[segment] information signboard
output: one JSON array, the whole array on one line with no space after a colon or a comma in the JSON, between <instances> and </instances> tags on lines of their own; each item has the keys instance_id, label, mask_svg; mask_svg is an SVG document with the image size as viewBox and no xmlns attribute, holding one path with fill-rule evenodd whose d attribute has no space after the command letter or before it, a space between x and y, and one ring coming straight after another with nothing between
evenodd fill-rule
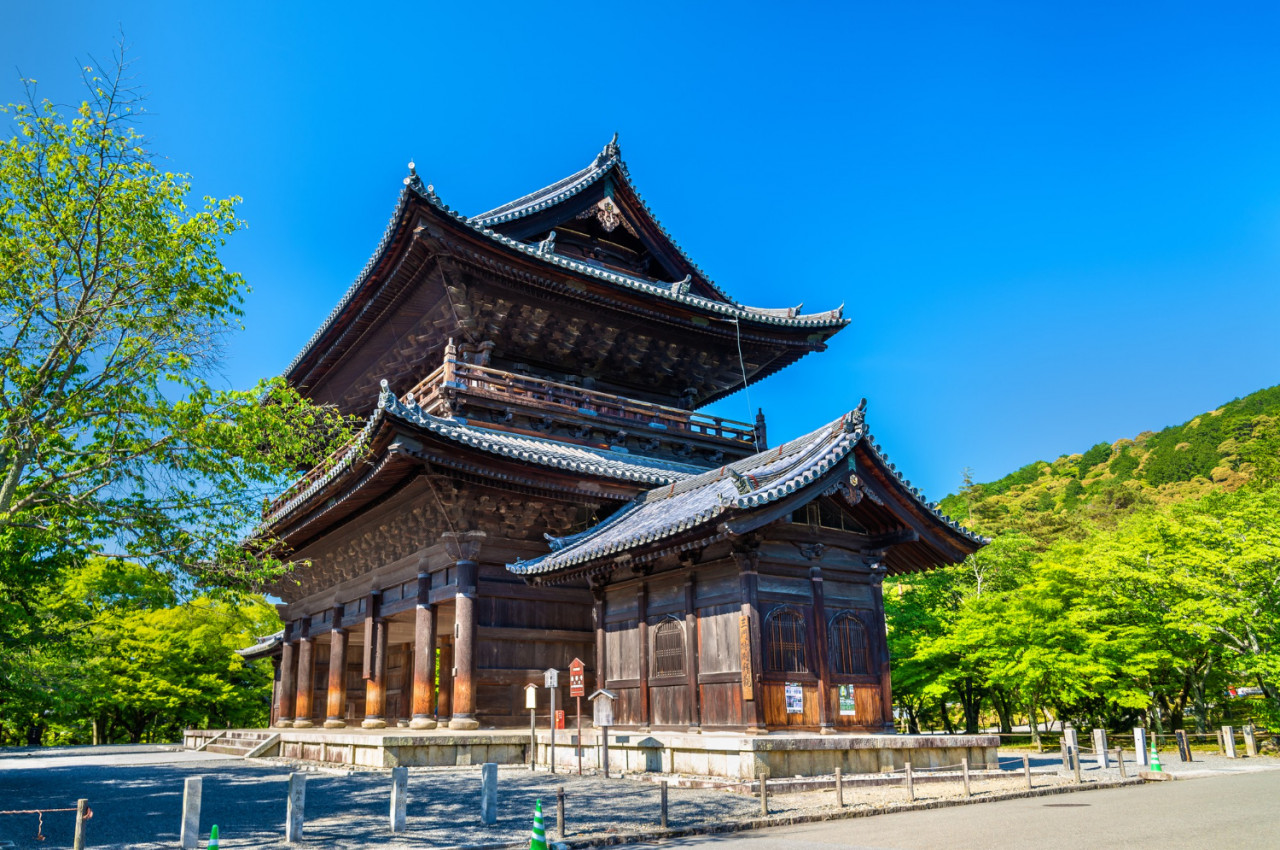
<instances>
[{"instance_id":1,"label":"information signboard","mask_svg":"<svg viewBox=\"0 0 1280 850\"><path fill-rule=\"evenodd\" d=\"M786 710L788 714L803 714L803 689L801 685L797 683L784 683Z\"/></svg>"},{"instance_id":2,"label":"information signboard","mask_svg":"<svg viewBox=\"0 0 1280 850\"><path fill-rule=\"evenodd\" d=\"M558 687L558 670L554 668L550 668L544 672L544 688L553 689Z\"/></svg>"},{"instance_id":3,"label":"information signboard","mask_svg":"<svg viewBox=\"0 0 1280 850\"><path fill-rule=\"evenodd\" d=\"M574 658L569 667L570 683L570 697L580 697L585 696L585 669L584 662L577 658Z\"/></svg>"},{"instance_id":4,"label":"information signboard","mask_svg":"<svg viewBox=\"0 0 1280 850\"><path fill-rule=\"evenodd\" d=\"M856 716L855 690L852 685L840 685L838 694L839 712L840 716Z\"/></svg>"}]
</instances>

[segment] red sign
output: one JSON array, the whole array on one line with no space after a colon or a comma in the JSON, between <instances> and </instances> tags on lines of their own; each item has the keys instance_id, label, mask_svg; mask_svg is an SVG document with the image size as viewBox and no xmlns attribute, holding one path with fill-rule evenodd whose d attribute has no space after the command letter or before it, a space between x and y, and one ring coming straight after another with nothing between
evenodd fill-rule
<instances>
[{"instance_id":1,"label":"red sign","mask_svg":"<svg viewBox=\"0 0 1280 850\"><path fill-rule=\"evenodd\" d=\"M576 658L570 664L569 668L570 676L570 697L576 697L585 696L585 673L584 664L580 659Z\"/></svg>"},{"instance_id":2,"label":"red sign","mask_svg":"<svg viewBox=\"0 0 1280 850\"><path fill-rule=\"evenodd\" d=\"M565 729L565 711L557 709L555 713L555 728L559 730Z\"/></svg>"}]
</instances>

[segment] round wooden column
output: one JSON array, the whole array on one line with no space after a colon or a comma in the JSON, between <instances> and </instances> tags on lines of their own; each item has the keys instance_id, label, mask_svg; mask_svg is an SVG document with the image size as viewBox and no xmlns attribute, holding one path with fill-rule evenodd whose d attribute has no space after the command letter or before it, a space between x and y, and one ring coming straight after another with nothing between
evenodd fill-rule
<instances>
[{"instance_id":1,"label":"round wooden column","mask_svg":"<svg viewBox=\"0 0 1280 850\"><path fill-rule=\"evenodd\" d=\"M380 591L370 595L365 626L366 647L365 651L366 715L361 724L363 728L377 729L386 728L385 713L385 675L388 631L388 624L378 614L381 596Z\"/></svg>"},{"instance_id":2,"label":"round wooden column","mask_svg":"<svg viewBox=\"0 0 1280 850\"><path fill-rule=\"evenodd\" d=\"M431 729L436 727L437 723L433 716L434 680L436 660L435 637L435 612L429 601L430 577L426 571L418 573L418 594L415 614L414 671L411 729Z\"/></svg>"},{"instance_id":3,"label":"round wooden column","mask_svg":"<svg viewBox=\"0 0 1280 850\"><path fill-rule=\"evenodd\" d=\"M279 689L279 698L278 717L276 725L281 728L289 728L293 725L294 705L296 694L296 657L294 645L288 638L290 629L287 623L285 631L286 640L282 643L281 672L281 679Z\"/></svg>"},{"instance_id":4,"label":"round wooden column","mask_svg":"<svg viewBox=\"0 0 1280 850\"><path fill-rule=\"evenodd\" d=\"M871 581L876 619L875 633L873 639L879 661L882 720L883 729L887 732L895 731L892 690L891 665L887 642L885 610L883 596L883 582L887 574L887 569L883 563L872 564Z\"/></svg>"},{"instance_id":5,"label":"round wooden column","mask_svg":"<svg viewBox=\"0 0 1280 850\"><path fill-rule=\"evenodd\" d=\"M348 635L342 623L343 606L338 605L333 608L328 681L326 718L323 724L325 728L341 728L346 726L345 717L346 689L346 658L348 643Z\"/></svg>"},{"instance_id":6,"label":"round wooden column","mask_svg":"<svg viewBox=\"0 0 1280 850\"><path fill-rule=\"evenodd\" d=\"M474 646L476 634L475 600L478 565L474 560L458 560L456 564L458 582L455 597L455 635L452 713L448 728L467 730L479 728L479 723L475 718L474 687L475 669Z\"/></svg>"},{"instance_id":7,"label":"round wooden column","mask_svg":"<svg viewBox=\"0 0 1280 850\"><path fill-rule=\"evenodd\" d=\"M296 713L293 723L293 728L308 728L313 726L312 717L314 686L314 650L313 641L309 633L309 622L303 620L303 634L298 646L298 666L295 703Z\"/></svg>"}]
</instances>

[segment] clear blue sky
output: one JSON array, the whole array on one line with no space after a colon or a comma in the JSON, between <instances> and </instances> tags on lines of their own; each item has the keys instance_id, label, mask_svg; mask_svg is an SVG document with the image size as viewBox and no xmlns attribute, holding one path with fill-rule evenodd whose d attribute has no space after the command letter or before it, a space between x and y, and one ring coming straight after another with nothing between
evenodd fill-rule
<instances>
[{"instance_id":1,"label":"clear blue sky","mask_svg":"<svg viewBox=\"0 0 1280 850\"><path fill-rule=\"evenodd\" d=\"M951 3L752 4L477 3L359 4L9 3L0 40L0 101L18 98L17 71L40 80L42 94L64 101L75 96L76 59L107 55L121 30L132 47L138 81L149 91L147 133L173 169L192 173L199 193L241 196L250 229L236 237L224 257L252 283L244 332L230 343L228 379L239 386L284 369L356 275L382 235L410 158L452 207L477 213L586 165L616 129L635 182L671 232L719 285L747 304L825 309L843 302L853 322L830 347L752 389L775 442L834 418L867 395L871 427L901 469L935 499L955 489L966 465L985 481L1029 462L1184 420L1239 395L1280 382L1280 49L1280 8L1273 4ZM748 418L740 393L717 406L723 415Z\"/></svg>"}]
</instances>

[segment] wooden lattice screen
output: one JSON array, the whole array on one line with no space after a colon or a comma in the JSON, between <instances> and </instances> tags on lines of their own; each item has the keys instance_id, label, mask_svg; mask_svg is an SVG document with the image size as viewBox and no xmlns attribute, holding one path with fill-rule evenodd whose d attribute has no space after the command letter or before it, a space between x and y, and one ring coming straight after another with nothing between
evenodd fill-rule
<instances>
[{"instance_id":1,"label":"wooden lattice screen","mask_svg":"<svg viewBox=\"0 0 1280 850\"><path fill-rule=\"evenodd\" d=\"M868 673L867 647L866 630L862 622L851 612L841 612L833 620L829 631L830 635L832 672L841 675L859 675Z\"/></svg>"},{"instance_id":2,"label":"wooden lattice screen","mask_svg":"<svg viewBox=\"0 0 1280 850\"><path fill-rule=\"evenodd\" d=\"M683 675L685 671L685 654L683 630L680 623L673 619L666 619L658 625L654 634L653 677Z\"/></svg>"},{"instance_id":3,"label":"wooden lattice screen","mask_svg":"<svg viewBox=\"0 0 1280 850\"><path fill-rule=\"evenodd\" d=\"M797 611L787 608L782 608L771 613L766 622L765 646L766 652L765 667L768 672L788 673L809 672L805 640L806 628L803 617Z\"/></svg>"}]
</instances>

